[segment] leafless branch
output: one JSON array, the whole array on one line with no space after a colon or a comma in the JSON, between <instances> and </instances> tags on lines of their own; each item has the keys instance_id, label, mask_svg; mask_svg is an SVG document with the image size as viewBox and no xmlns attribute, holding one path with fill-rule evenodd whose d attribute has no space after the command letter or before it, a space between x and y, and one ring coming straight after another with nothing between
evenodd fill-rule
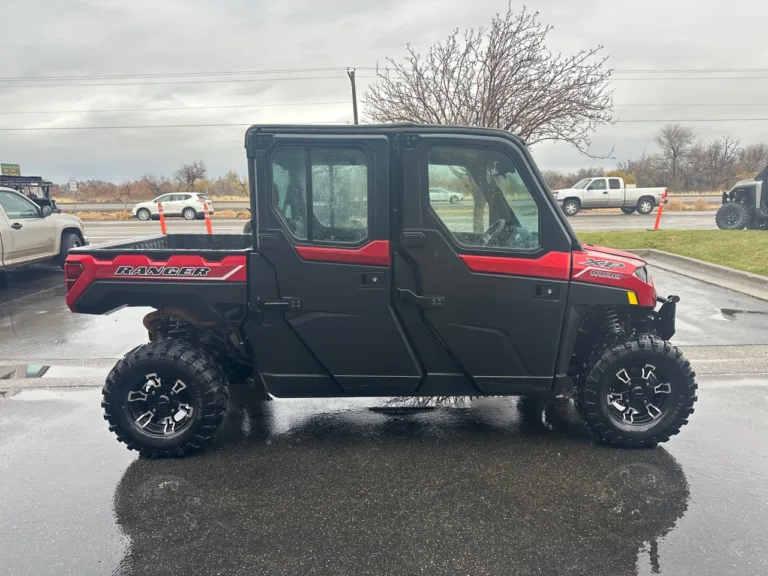
<instances>
[{"instance_id":1,"label":"leafless branch","mask_svg":"<svg viewBox=\"0 0 768 576\"><path fill-rule=\"evenodd\" d=\"M529 144L551 141L568 142L585 154L596 157L591 151L591 135L598 126L612 122L612 91L610 87L611 70L606 67L607 57L602 56L602 46L567 55L550 53L544 42L552 28L538 22L538 13L530 13L525 8L519 13L513 13L510 3L506 13L494 16L489 28L469 29L462 34L456 29L443 41L437 41L424 56L409 46L402 62L388 57L386 67L377 69L377 80L362 97L367 116L378 122L408 122L496 127L515 133Z\"/></svg>"}]
</instances>

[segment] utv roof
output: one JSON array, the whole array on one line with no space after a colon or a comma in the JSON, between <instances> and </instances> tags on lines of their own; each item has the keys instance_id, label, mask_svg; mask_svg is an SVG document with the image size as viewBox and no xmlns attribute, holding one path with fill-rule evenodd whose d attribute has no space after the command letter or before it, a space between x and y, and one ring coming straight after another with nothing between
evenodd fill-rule
<instances>
[{"instance_id":1,"label":"utv roof","mask_svg":"<svg viewBox=\"0 0 768 576\"><path fill-rule=\"evenodd\" d=\"M348 124L330 125L253 125L246 131L245 144L247 149L251 134L264 133L274 133L289 134L293 133L312 134L327 134L331 132L341 134L345 132L354 132L358 134L389 134L416 131L434 133L457 133L465 135L490 136L508 139L525 146L525 141L510 132L501 129L493 128L440 124L394 123L392 124L370 124L352 125Z\"/></svg>"}]
</instances>

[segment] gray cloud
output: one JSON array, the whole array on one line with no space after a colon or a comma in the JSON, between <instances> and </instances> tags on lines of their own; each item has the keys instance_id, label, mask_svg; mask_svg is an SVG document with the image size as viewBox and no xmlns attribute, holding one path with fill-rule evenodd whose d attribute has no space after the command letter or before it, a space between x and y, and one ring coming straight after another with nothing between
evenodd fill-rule
<instances>
[{"instance_id":1,"label":"gray cloud","mask_svg":"<svg viewBox=\"0 0 768 576\"><path fill-rule=\"evenodd\" d=\"M437 0L362 2L353 0L205 1L38 0L3 8L5 28L0 38L0 77L126 74L148 74L357 66L371 68L388 56L401 57L407 42L422 50L454 28L486 24L495 12L505 9L506 0L442 1ZM0 79L0 112L213 106L289 103L293 105L200 110L0 115L0 127L70 127L172 124L350 121L349 85L343 70L289 75L334 77L320 80L285 80L286 74L267 74L250 78L274 79L262 82L15 88L3 87L21 82ZM768 53L760 25L768 15L768 6L748 0L733 0L726 5L712 0L689 1L543 0L528 5L540 11L542 21L556 26L550 37L550 48L567 52L603 43L613 68L768 68ZM170 174L180 163L202 158L215 176L231 168L244 172L243 127L106 130L0 132L0 161L21 163L23 171L62 181L70 176L119 180L150 172ZM637 81L617 79L615 83L616 116L622 119L768 118L768 80ZM608 151L615 143L617 160L653 150L653 135L664 123L621 123L601 128L594 136L595 151ZM565 145L543 144L532 150L542 168L572 169L587 165L612 165L614 161L593 161ZM691 123L702 138L731 132L746 143L768 140L768 122ZM702 107L693 105L728 103L760 104L740 107ZM363 91L371 72L360 70L359 90ZM627 105L674 104L689 106L650 108ZM323 106L309 105L318 102L345 102Z\"/></svg>"}]
</instances>

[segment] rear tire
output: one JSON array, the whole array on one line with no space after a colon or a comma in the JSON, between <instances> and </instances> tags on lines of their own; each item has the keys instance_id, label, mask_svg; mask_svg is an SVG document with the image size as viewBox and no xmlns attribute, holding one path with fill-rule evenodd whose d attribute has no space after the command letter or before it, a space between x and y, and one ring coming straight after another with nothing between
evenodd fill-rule
<instances>
[{"instance_id":1,"label":"rear tire","mask_svg":"<svg viewBox=\"0 0 768 576\"><path fill-rule=\"evenodd\" d=\"M562 208L564 213L568 216L574 216L579 213L580 209L581 209L579 200L574 199L567 199L563 204Z\"/></svg>"},{"instance_id":2,"label":"rear tire","mask_svg":"<svg viewBox=\"0 0 768 576\"><path fill-rule=\"evenodd\" d=\"M621 211L625 214L629 215L633 214L636 210L636 207L628 207L624 206L626 207L621 207Z\"/></svg>"},{"instance_id":3,"label":"rear tire","mask_svg":"<svg viewBox=\"0 0 768 576\"><path fill-rule=\"evenodd\" d=\"M195 209L193 208L188 207L183 210L182 215L184 219L189 221L196 220L197 218L197 213Z\"/></svg>"},{"instance_id":4,"label":"rear tire","mask_svg":"<svg viewBox=\"0 0 768 576\"><path fill-rule=\"evenodd\" d=\"M82 246L83 244L82 238L77 234L73 232L64 232L62 236L59 256L57 258L58 264L63 268L68 254L71 249Z\"/></svg>"},{"instance_id":5,"label":"rear tire","mask_svg":"<svg viewBox=\"0 0 768 576\"><path fill-rule=\"evenodd\" d=\"M644 197L639 200L636 208L638 213L642 215L647 215L652 213L655 206L655 202L652 198Z\"/></svg>"},{"instance_id":6,"label":"rear tire","mask_svg":"<svg viewBox=\"0 0 768 576\"><path fill-rule=\"evenodd\" d=\"M575 397L577 410L589 429L599 441L617 446L631 448L652 447L678 433L694 410L697 386L694 373L682 353L670 343L655 336L642 335L612 345L592 355L588 363L586 376L577 388Z\"/></svg>"},{"instance_id":7,"label":"rear tire","mask_svg":"<svg viewBox=\"0 0 768 576\"><path fill-rule=\"evenodd\" d=\"M720 207L717 212L715 218L718 228L724 230L740 230L748 227L752 224L750 210L745 205L738 202L728 202Z\"/></svg>"},{"instance_id":8,"label":"rear tire","mask_svg":"<svg viewBox=\"0 0 768 576\"><path fill-rule=\"evenodd\" d=\"M108 376L103 391L104 418L119 440L146 457L180 457L202 449L210 443L224 418L228 401L227 380L219 364L204 350L182 340L165 339L137 347L118 362Z\"/></svg>"},{"instance_id":9,"label":"rear tire","mask_svg":"<svg viewBox=\"0 0 768 576\"><path fill-rule=\"evenodd\" d=\"M138 210L136 215L139 220L144 221L150 221L152 217L151 212L147 209L143 208L139 210Z\"/></svg>"}]
</instances>

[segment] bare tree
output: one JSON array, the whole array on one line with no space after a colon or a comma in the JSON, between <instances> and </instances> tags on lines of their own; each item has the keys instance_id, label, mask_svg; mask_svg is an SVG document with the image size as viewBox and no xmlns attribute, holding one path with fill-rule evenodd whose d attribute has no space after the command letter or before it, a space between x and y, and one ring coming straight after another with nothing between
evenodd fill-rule
<instances>
[{"instance_id":1,"label":"bare tree","mask_svg":"<svg viewBox=\"0 0 768 576\"><path fill-rule=\"evenodd\" d=\"M184 185L191 189L197 180L205 178L207 174L207 169L202 161L198 161L183 165L175 172L174 177L180 185Z\"/></svg>"},{"instance_id":2,"label":"bare tree","mask_svg":"<svg viewBox=\"0 0 768 576\"><path fill-rule=\"evenodd\" d=\"M729 135L709 142L705 148L705 167L704 172L710 190L718 190L735 177L735 166L738 158L739 140Z\"/></svg>"},{"instance_id":3,"label":"bare tree","mask_svg":"<svg viewBox=\"0 0 768 576\"><path fill-rule=\"evenodd\" d=\"M682 176L680 169L685 160L687 154L694 143L695 139L695 134L692 129L676 124L670 124L663 128L655 139L656 143L661 147L663 156L667 162L667 168L670 180L667 187L678 190L680 188Z\"/></svg>"},{"instance_id":4,"label":"bare tree","mask_svg":"<svg viewBox=\"0 0 768 576\"><path fill-rule=\"evenodd\" d=\"M128 208L128 204L131 200L133 189L136 182L126 181L116 187L116 194L120 201L124 203L124 206L127 211Z\"/></svg>"},{"instance_id":5,"label":"bare tree","mask_svg":"<svg viewBox=\"0 0 768 576\"><path fill-rule=\"evenodd\" d=\"M377 71L377 79L362 98L367 116L378 122L411 122L495 127L515 133L530 145L549 140L569 142L584 153L590 155L591 135L598 125L612 122L612 92L609 88L611 70L606 68L601 46L568 55L550 52L544 43L552 27L538 23L538 13L513 13L510 2L506 13L494 16L489 28L469 29L460 34L457 28L444 42L436 42L424 56L409 46L403 64L388 57L388 67Z\"/></svg>"},{"instance_id":6,"label":"bare tree","mask_svg":"<svg viewBox=\"0 0 768 576\"><path fill-rule=\"evenodd\" d=\"M162 176L159 177L152 174L145 174L139 182L142 186L151 192L153 198L162 195L171 189L171 182L166 177Z\"/></svg>"},{"instance_id":7,"label":"bare tree","mask_svg":"<svg viewBox=\"0 0 768 576\"><path fill-rule=\"evenodd\" d=\"M768 165L768 145L764 144L754 144L742 148L739 152L739 161L742 166L742 173L745 175L755 175Z\"/></svg>"}]
</instances>

